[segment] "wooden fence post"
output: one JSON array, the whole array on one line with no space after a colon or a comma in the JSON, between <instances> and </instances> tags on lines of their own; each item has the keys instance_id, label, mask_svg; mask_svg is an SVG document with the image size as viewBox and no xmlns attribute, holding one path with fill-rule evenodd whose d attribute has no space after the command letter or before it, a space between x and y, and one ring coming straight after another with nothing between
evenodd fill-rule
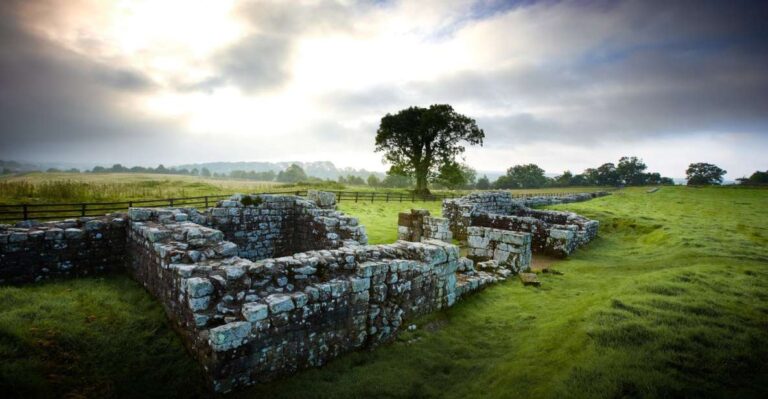
<instances>
[{"instance_id":1,"label":"wooden fence post","mask_svg":"<svg viewBox=\"0 0 768 399\"><path fill-rule=\"evenodd\" d=\"M86 216L86 203L82 203L81 206L81 216Z\"/></svg>"},{"instance_id":2,"label":"wooden fence post","mask_svg":"<svg viewBox=\"0 0 768 399\"><path fill-rule=\"evenodd\" d=\"M23 220L28 220L28 206L29 205L25 204L23 206Z\"/></svg>"},{"instance_id":3,"label":"wooden fence post","mask_svg":"<svg viewBox=\"0 0 768 399\"><path fill-rule=\"evenodd\" d=\"M355 201L357 204L359 196L359 192L355 192Z\"/></svg>"},{"instance_id":4,"label":"wooden fence post","mask_svg":"<svg viewBox=\"0 0 768 399\"><path fill-rule=\"evenodd\" d=\"M208 196L206 196L204 197L205 203L205 208L208 208L209 206L209 200Z\"/></svg>"}]
</instances>

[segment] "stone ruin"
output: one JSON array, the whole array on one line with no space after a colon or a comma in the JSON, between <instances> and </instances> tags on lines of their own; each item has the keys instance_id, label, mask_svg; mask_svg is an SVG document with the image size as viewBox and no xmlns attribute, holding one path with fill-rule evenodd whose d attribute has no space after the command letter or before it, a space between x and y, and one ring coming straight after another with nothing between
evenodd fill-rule
<instances>
[{"instance_id":1,"label":"stone ruin","mask_svg":"<svg viewBox=\"0 0 768 399\"><path fill-rule=\"evenodd\" d=\"M235 388L269 380L323 364L348 351L375 347L392 339L411 319L455 304L462 296L528 268L532 251L570 251L572 243L585 243L597 233L597 223L570 213L527 209L533 198L522 202L502 193L478 194L443 202L445 218L431 217L426 210L400 214L397 243L367 246L367 234L356 218L337 212L333 193L309 192L308 199L283 195L237 195L201 212L193 208L132 208L126 213L42 223L28 221L12 226L0 225L0 284L22 284L54 278L83 276L125 269L160 302L188 349L202 365L215 392L227 392ZM468 241L467 257L460 257L458 247L449 243L455 237Z\"/></svg>"},{"instance_id":2,"label":"stone ruin","mask_svg":"<svg viewBox=\"0 0 768 399\"><path fill-rule=\"evenodd\" d=\"M504 278L496 273L474 270L473 261L459 257L459 248L446 242L429 238L436 232L447 233L446 221L417 242L403 241L385 245L368 245L365 230L356 219L335 210L335 199L331 193L312 193L309 200L294 196L272 195L235 196L201 212L193 208L131 208L127 213L43 223L23 222L14 227L0 224L0 284L22 284L57 277L75 277L125 269L160 302L188 349L203 366L216 393L294 373L298 370L322 365L347 351L375 347L392 339L411 319L455 304L462 296Z\"/></svg>"},{"instance_id":3,"label":"stone ruin","mask_svg":"<svg viewBox=\"0 0 768 399\"><path fill-rule=\"evenodd\" d=\"M606 192L586 193L555 197L533 197L516 199L508 192L481 192L454 199L443 200L443 217L449 220L450 229L454 238L468 244L471 253L478 254L485 249L486 253L482 256L487 257L492 248L498 247L499 240L495 237L502 237L504 231L530 233L530 245L532 253L545 254L557 257L567 257L578 247L584 245L597 236L599 222L585 218L572 212L541 210L530 208L536 206L583 201L606 195ZM485 237L494 237L488 241Z\"/></svg>"},{"instance_id":4,"label":"stone ruin","mask_svg":"<svg viewBox=\"0 0 768 399\"><path fill-rule=\"evenodd\" d=\"M419 242L425 239L432 239L442 241L450 244L452 240L452 236L448 219L442 218L431 217L428 210L418 209L413 209L409 212L401 212L398 216L398 239L408 241Z\"/></svg>"}]
</instances>

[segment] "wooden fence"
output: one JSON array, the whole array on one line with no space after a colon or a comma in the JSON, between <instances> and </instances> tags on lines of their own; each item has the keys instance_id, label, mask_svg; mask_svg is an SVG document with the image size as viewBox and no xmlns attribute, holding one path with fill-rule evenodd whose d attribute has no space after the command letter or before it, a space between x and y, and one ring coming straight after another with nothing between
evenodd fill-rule
<instances>
[{"instance_id":1,"label":"wooden fence","mask_svg":"<svg viewBox=\"0 0 768 399\"><path fill-rule=\"evenodd\" d=\"M132 207L184 207L207 208L215 205L218 200L228 198L231 194L179 198L151 199L111 202L58 203L40 204L24 204L0 205L0 221L41 220L60 219L90 216L99 216L109 213L127 210ZM378 201L395 202L441 201L445 199L456 198L465 195L465 193L451 193L426 195L420 195L409 193L330 191L336 194L337 202L374 202ZM513 198L521 198L539 196L561 196L575 194L575 192L561 192L557 193L512 193ZM306 190L261 193L263 194L285 194L301 196L307 196Z\"/></svg>"}]
</instances>

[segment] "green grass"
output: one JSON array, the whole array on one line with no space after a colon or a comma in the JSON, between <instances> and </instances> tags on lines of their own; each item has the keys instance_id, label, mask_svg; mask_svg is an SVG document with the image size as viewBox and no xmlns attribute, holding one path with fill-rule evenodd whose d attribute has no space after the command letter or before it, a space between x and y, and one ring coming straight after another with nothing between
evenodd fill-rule
<instances>
[{"instance_id":1,"label":"green grass","mask_svg":"<svg viewBox=\"0 0 768 399\"><path fill-rule=\"evenodd\" d=\"M358 217L361 224L365 225L369 238L369 244L375 244L390 243L397 240L397 214L400 212L408 212L412 209L425 209L429 210L431 215L436 216L441 216L441 201L426 201L384 202L380 201L372 202L352 202L342 201L339 205L339 209L344 212Z\"/></svg>"},{"instance_id":2,"label":"green grass","mask_svg":"<svg viewBox=\"0 0 768 399\"><path fill-rule=\"evenodd\" d=\"M22 288L2 287L0 293L0 397L8 398L19 397L150 397L189 396L200 393L203 375L184 349L180 339L170 327L164 312L159 304L143 290L141 286L127 277L118 275L104 278L90 278L27 286Z\"/></svg>"},{"instance_id":3,"label":"green grass","mask_svg":"<svg viewBox=\"0 0 768 399\"><path fill-rule=\"evenodd\" d=\"M571 257L554 265L563 275L541 274L542 288L522 287L516 280L499 284L460 302L457 306L416 321L418 330L401 334L397 341L372 351L348 354L319 369L308 370L289 378L240 391L233 397L308 398L364 397L480 398L547 397L617 398L624 397L768 397L768 251L768 190L744 189L666 187L651 195L640 189L624 190L611 196L582 203L558 206L602 221L600 237ZM112 387L105 393L124 397L182 389L177 396L202 392L201 381L189 377L196 370L163 320L161 309L137 285L123 277L52 283L21 288L0 288L0 351L4 360L0 369L0 380L5 388L12 381L21 392L33 391L54 396L101 386ZM367 224L372 242L385 242L394 238L395 212L411 208L410 203L341 204ZM47 351L34 344L51 324L75 358L47 359ZM93 313L98 318L114 315L93 332L84 320ZM62 378L53 380L48 374L60 368L77 370L71 374L54 372ZM123 362L131 365L126 372L117 367ZM436 212L438 203L427 203Z\"/></svg>"},{"instance_id":4,"label":"green grass","mask_svg":"<svg viewBox=\"0 0 768 399\"><path fill-rule=\"evenodd\" d=\"M112 202L133 200L189 197L238 193L249 193L283 191L300 191L311 189L339 191L407 193L406 189L373 188L368 186L347 186L332 182L287 184L275 182L236 179L208 178L193 176L132 173L49 173L34 172L18 175L0 176L0 204L91 202ZM509 190L516 193L575 192L595 191L605 189L598 187L572 187L568 188L556 188ZM434 193L445 193L450 191L434 190Z\"/></svg>"}]
</instances>

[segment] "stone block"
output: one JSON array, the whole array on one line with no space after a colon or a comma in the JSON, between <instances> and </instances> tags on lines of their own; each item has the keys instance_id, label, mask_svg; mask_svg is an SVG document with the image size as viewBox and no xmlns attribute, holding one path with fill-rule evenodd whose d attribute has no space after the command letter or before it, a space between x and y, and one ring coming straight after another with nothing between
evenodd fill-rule
<instances>
[{"instance_id":1,"label":"stone block","mask_svg":"<svg viewBox=\"0 0 768 399\"><path fill-rule=\"evenodd\" d=\"M269 311L268 306L262 303L244 303L242 307L242 312L243 316L247 321L252 322L262 320L268 317Z\"/></svg>"},{"instance_id":2,"label":"stone block","mask_svg":"<svg viewBox=\"0 0 768 399\"><path fill-rule=\"evenodd\" d=\"M269 308L270 312L275 313L275 314L289 311L295 308L292 298L290 296L283 294L274 294L264 298Z\"/></svg>"},{"instance_id":3,"label":"stone block","mask_svg":"<svg viewBox=\"0 0 768 399\"><path fill-rule=\"evenodd\" d=\"M225 351L239 347L247 342L251 329L251 323L249 322L240 321L230 323L210 329L209 334L210 343L213 350L218 352Z\"/></svg>"},{"instance_id":4,"label":"stone block","mask_svg":"<svg viewBox=\"0 0 768 399\"><path fill-rule=\"evenodd\" d=\"M212 294L214 291L214 287L210 280L206 278L195 277L187 279L187 285L186 289L188 297L196 298L206 296Z\"/></svg>"},{"instance_id":5,"label":"stone block","mask_svg":"<svg viewBox=\"0 0 768 399\"><path fill-rule=\"evenodd\" d=\"M77 228L68 228L64 230L64 235L66 239L71 240L75 240L82 239L82 238L84 234L82 230Z\"/></svg>"}]
</instances>

